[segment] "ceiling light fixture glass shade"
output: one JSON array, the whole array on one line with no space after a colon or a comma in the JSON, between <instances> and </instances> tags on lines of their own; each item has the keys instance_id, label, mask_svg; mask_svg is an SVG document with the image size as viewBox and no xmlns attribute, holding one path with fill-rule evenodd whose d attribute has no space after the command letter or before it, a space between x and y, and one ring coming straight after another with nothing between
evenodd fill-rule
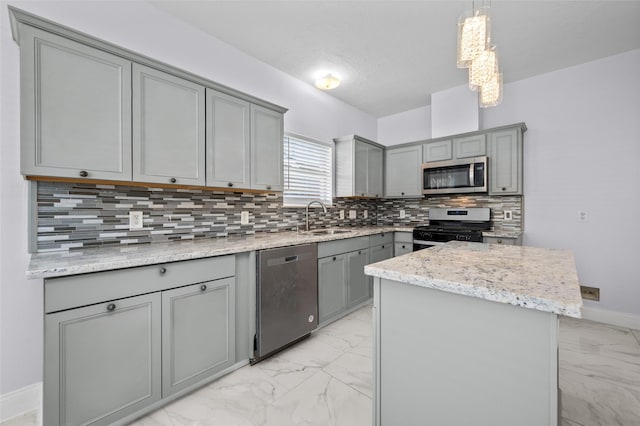
<instances>
[{"instance_id":1,"label":"ceiling light fixture glass shade","mask_svg":"<svg viewBox=\"0 0 640 426\"><path fill-rule=\"evenodd\" d=\"M479 95L480 105L481 108L485 108L489 107L496 106L501 103L502 99L503 89L502 73L495 73L493 77L487 82L481 86Z\"/></svg>"},{"instance_id":2,"label":"ceiling light fixture glass shade","mask_svg":"<svg viewBox=\"0 0 640 426\"><path fill-rule=\"evenodd\" d=\"M493 77L499 73L498 62L498 58L495 46L494 46L489 49L482 52L473 60L469 68L469 89L476 91L489 82Z\"/></svg>"},{"instance_id":3,"label":"ceiling light fixture glass shade","mask_svg":"<svg viewBox=\"0 0 640 426\"><path fill-rule=\"evenodd\" d=\"M490 37L490 19L488 13L488 9L483 7L471 11L460 17L458 24L457 68L466 68L470 66L472 61L482 52L488 49Z\"/></svg>"},{"instance_id":4,"label":"ceiling light fixture glass shade","mask_svg":"<svg viewBox=\"0 0 640 426\"><path fill-rule=\"evenodd\" d=\"M339 77L330 73L329 73L319 78L315 81L315 87L322 90L330 90L335 88L339 86L341 81Z\"/></svg>"}]
</instances>

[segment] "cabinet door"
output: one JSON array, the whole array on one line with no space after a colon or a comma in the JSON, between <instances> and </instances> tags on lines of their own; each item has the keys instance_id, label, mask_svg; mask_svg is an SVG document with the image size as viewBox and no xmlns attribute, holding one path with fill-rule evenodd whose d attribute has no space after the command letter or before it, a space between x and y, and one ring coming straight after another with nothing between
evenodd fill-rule
<instances>
[{"instance_id":1,"label":"cabinet door","mask_svg":"<svg viewBox=\"0 0 640 426\"><path fill-rule=\"evenodd\" d=\"M355 151L354 155L355 161L353 166L354 168L354 196L369 196L368 183L368 175L369 153L368 145L365 142L355 141Z\"/></svg>"},{"instance_id":2,"label":"cabinet door","mask_svg":"<svg viewBox=\"0 0 640 426\"><path fill-rule=\"evenodd\" d=\"M347 258L345 254L342 254L318 259L318 290L319 324L323 323L339 315L347 309Z\"/></svg>"},{"instance_id":3,"label":"cabinet door","mask_svg":"<svg viewBox=\"0 0 640 426\"><path fill-rule=\"evenodd\" d=\"M63 177L85 177L91 179L130 180L132 176L131 169L131 61L107 53L25 25L21 25L21 172L26 175L41 175Z\"/></svg>"},{"instance_id":4,"label":"cabinet door","mask_svg":"<svg viewBox=\"0 0 640 426\"><path fill-rule=\"evenodd\" d=\"M393 246L392 242L387 244L371 247L370 252L370 258L369 263L374 263L382 261L393 257Z\"/></svg>"},{"instance_id":5,"label":"cabinet door","mask_svg":"<svg viewBox=\"0 0 640 426\"><path fill-rule=\"evenodd\" d=\"M394 256L399 256L410 253L413 251L413 247L412 243L404 242L397 242L395 243L394 244Z\"/></svg>"},{"instance_id":6,"label":"cabinet door","mask_svg":"<svg viewBox=\"0 0 640 426\"><path fill-rule=\"evenodd\" d=\"M279 191L283 191L283 140L284 136L283 125L283 114L255 105L251 105L251 188L264 190Z\"/></svg>"},{"instance_id":7,"label":"cabinet door","mask_svg":"<svg viewBox=\"0 0 640 426\"><path fill-rule=\"evenodd\" d=\"M452 140L441 141L431 142L425 143L423 147L423 162L429 162L449 160L453 159L452 154Z\"/></svg>"},{"instance_id":8,"label":"cabinet door","mask_svg":"<svg viewBox=\"0 0 640 426\"><path fill-rule=\"evenodd\" d=\"M161 395L161 341L160 293L134 297L45 315L44 425L107 425L120 418L135 412L160 399Z\"/></svg>"},{"instance_id":9,"label":"cabinet door","mask_svg":"<svg viewBox=\"0 0 640 426\"><path fill-rule=\"evenodd\" d=\"M383 149L379 147L369 145L368 148L367 181L367 192L369 196L379 198L383 196Z\"/></svg>"},{"instance_id":10,"label":"cabinet door","mask_svg":"<svg viewBox=\"0 0 640 426\"><path fill-rule=\"evenodd\" d=\"M368 277L364 273L364 266L369 263L369 249L364 249L348 253L347 252L348 264L348 276L347 280L348 284L348 300L347 307L353 307L365 301L371 297L371 282Z\"/></svg>"},{"instance_id":11,"label":"cabinet door","mask_svg":"<svg viewBox=\"0 0 640 426\"><path fill-rule=\"evenodd\" d=\"M161 183L172 183L190 185L205 185L205 96L204 87L157 70L134 63L133 70L133 177L135 181Z\"/></svg>"},{"instance_id":12,"label":"cabinet door","mask_svg":"<svg viewBox=\"0 0 640 426\"><path fill-rule=\"evenodd\" d=\"M454 158L466 158L486 155L486 134L480 134L476 135L453 139Z\"/></svg>"},{"instance_id":13,"label":"cabinet door","mask_svg":"<svg viewBox=\"0 0 640 426\"><path fill-rule=\"evenodd\" d=\"M219 280L206 282L162 292L162 322L163 338L162 343L163 365L163 396L165 397L214 375L235 363L235 279L232 277Z\"/></svg>"},{"instance_id":14,"label":"cabinet door","mask_svg":"<svg viewBox=\"0 0 640 426\"><path fill-rule=\"evenodd\" d=\"M521 132L520 128L513 128L489 133L490 157L489 156L490 186L489 192L491 195L522 194L522 145Z\"/></svg>"},{"instance_id":15,"label":"cabinet door","mask_svg":"<svg viewBox=\"0 0 640 426\"><path fill-rule=\"evenodd\" d=\"M206 186L242 188L250 188L250 104L246 101L206 88Z\"/></svg>"},{"instance_id":16,"label":"cabinet door","mask_svg":"<svg viewBox=\"0 0 640 426\"><path fill-rule=\"evenodd\" d=\"M422 152L422 146L419 145L402 148L390 149L386 149L385 197L400 197L421 196L421 174Z\"/></svg>"}]
</instances>

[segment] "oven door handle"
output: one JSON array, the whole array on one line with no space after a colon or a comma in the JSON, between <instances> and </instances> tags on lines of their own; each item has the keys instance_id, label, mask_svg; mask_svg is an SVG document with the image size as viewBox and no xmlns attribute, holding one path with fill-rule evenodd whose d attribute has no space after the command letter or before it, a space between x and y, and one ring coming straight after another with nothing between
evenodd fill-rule
<instances>
[{"instance_id":1,"label":"oven door handle","mask_svg":"<svg viewBox=\"0 0 640 426\"><path fill-rule=\"evenodd\" d=\"M427 245L431 246L442 245L446 243L442 242L437 242L421 240L413 240L413 244L423 245Z\"/></svg>"}]
</instances>

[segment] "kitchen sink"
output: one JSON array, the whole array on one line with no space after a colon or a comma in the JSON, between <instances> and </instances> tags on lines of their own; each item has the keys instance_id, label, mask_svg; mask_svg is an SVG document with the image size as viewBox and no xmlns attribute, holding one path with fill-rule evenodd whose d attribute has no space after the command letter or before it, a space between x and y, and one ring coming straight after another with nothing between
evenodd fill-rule
<instances>
[{"instance_id":1,"label":"kitchen sink","mask_svg":"<svg viewBox=\"0 0 640 426\"><path fill-rule=\"evenodd\" d=\"M310 234L317 235L324 235L341 234L353 232L354 231L349 230L335 229L322 229L318 230L310 231Z\"/></svg>"}]
</instances>

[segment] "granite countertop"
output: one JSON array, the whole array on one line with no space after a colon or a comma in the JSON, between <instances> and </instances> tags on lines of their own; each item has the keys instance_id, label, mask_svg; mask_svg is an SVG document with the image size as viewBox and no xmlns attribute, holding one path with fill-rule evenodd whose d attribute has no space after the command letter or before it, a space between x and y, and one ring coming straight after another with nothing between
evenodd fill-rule
<instances>
[{"instance_id":1,"label":"granite countertop","mask_svg":"<svg viewBox=\"0 0 640 426\"><path fill-rule=\"evenodd\" d=\"M365 266L365 274L400 282L503 303L574 317L581 318L582 301L574 258L570 251L532 247L460 242L450 242L445 244Z\"/></svg>"},{"instance_id":2,"label":"granite countertop","mask_svg":"<svg viewBox=\"0 0 640 426\"><path fill-rule=\"evenodd\" d=\"M395 227L391 226L379 227L372 226L368 227L339 228L350 231L338 234L318 235L301 232L260 233L250 236L217 238L159 243L127 245L114 247L91 248L83 250L42 253L32 254L26 273L28 279L57 277L163 263L224 255L287 246L328 241L372 235L383 232L412 231L411 227Z\"/></svg>"}]
</instances>

